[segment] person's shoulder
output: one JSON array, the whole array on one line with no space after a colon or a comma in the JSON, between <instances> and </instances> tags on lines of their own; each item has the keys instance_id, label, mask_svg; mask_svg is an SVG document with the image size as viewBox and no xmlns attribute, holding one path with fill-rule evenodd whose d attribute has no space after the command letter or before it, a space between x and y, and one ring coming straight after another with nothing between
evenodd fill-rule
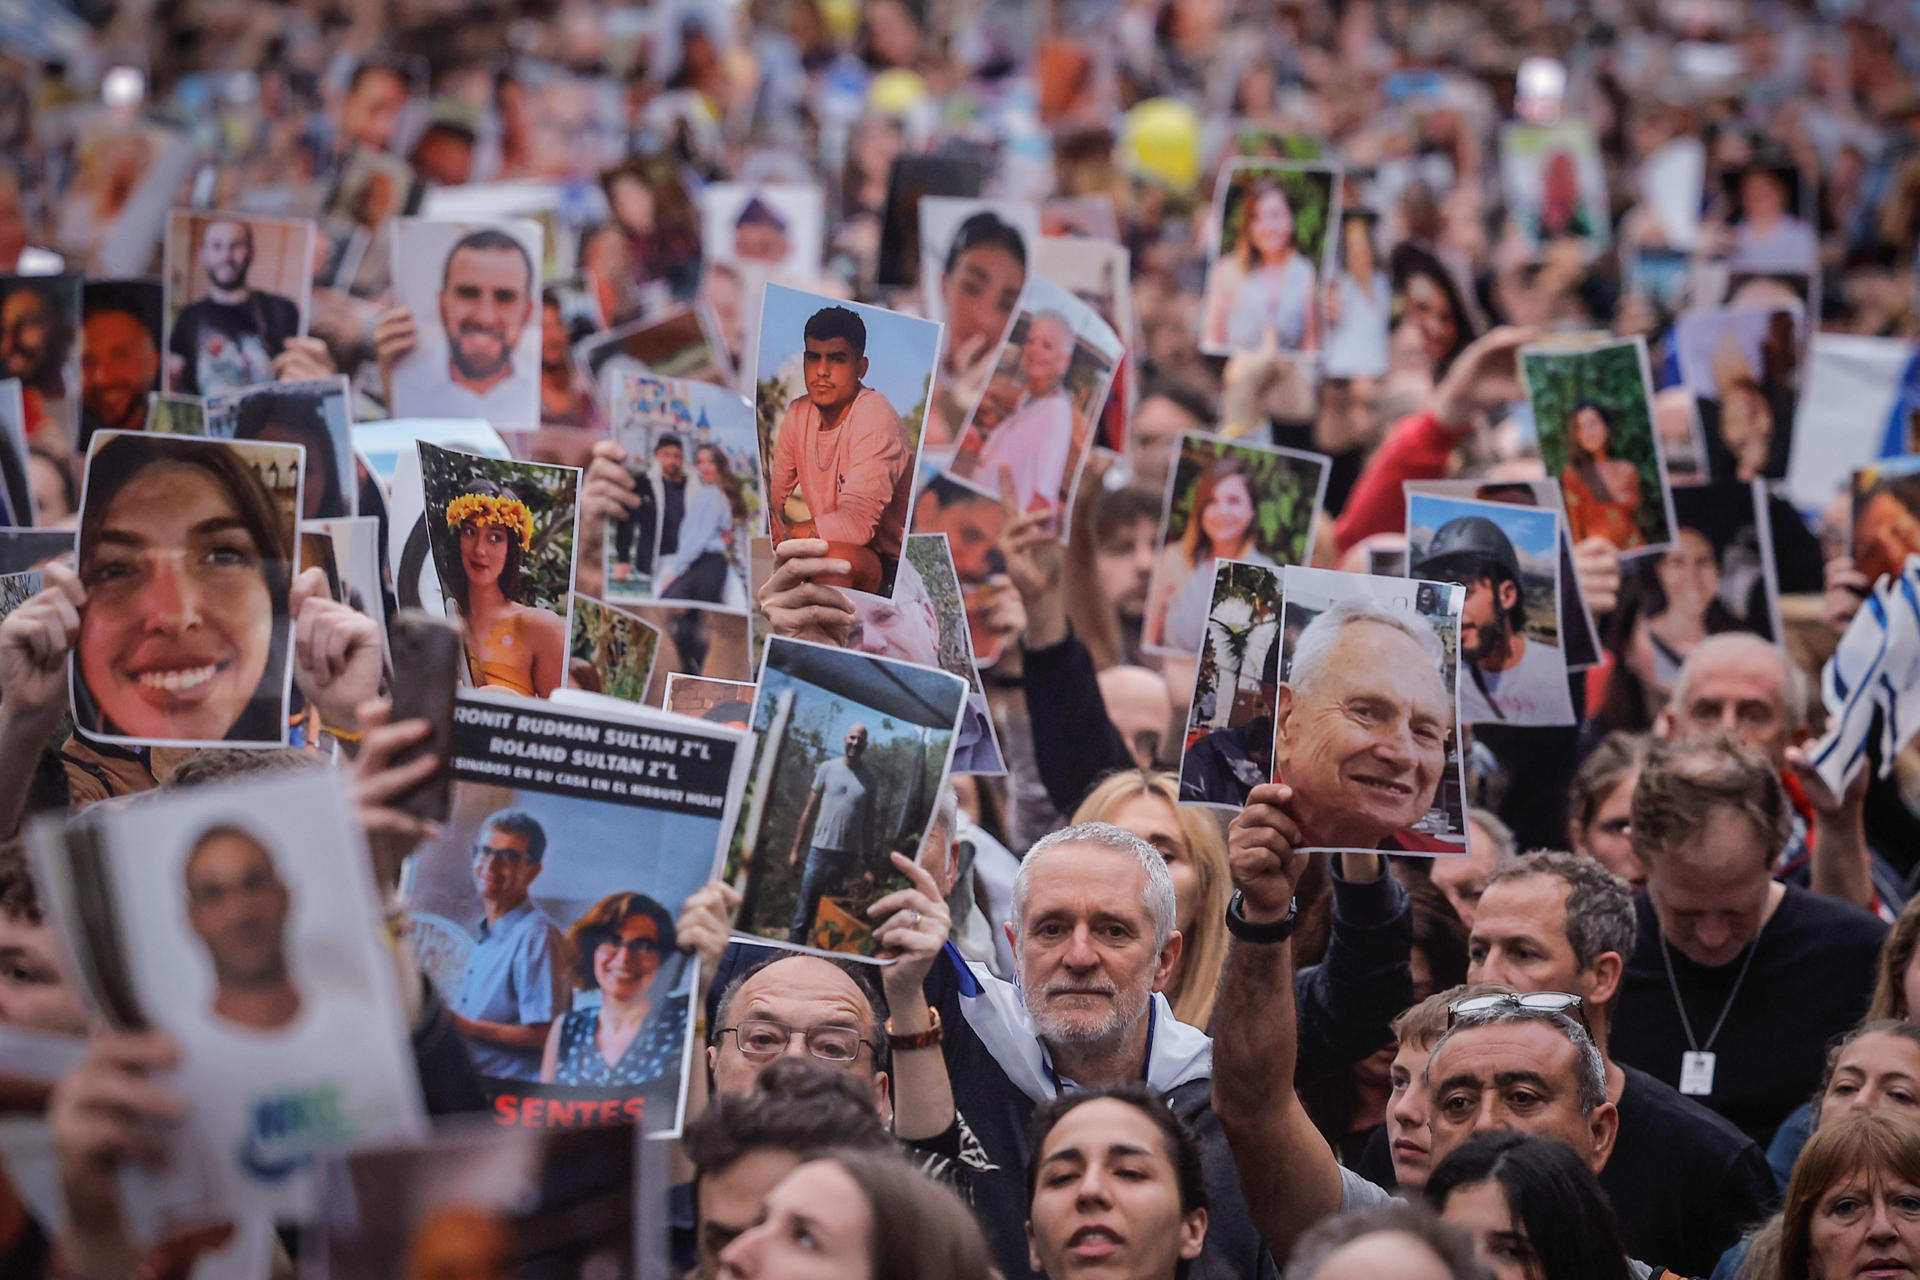
<instances>
[{"instance_id":1,"label":"person's shoulder","mask_svg":"<svg viewBox=\"0 0 1920 1280\"><path fill-rule=\"evenodd\" d=\"M299 313L299 306L292 298L270 291L260 290L255 293L265 307L282 315L297 317Z\"/></svg>"},{"instance_id":2,"label":"person's shoulder","mask_svg":"<svg viewBox=\"0 0 1920 1280\"><path fill-rule=\"evenodd\" d=\"M549 639L557 637L564 640L566 632L566 620L554 611L540 606L520 605L516 625L523 631Z\"/></svg>"},{"instance_id":3,"label":"person's shoulder","mask_svg":"<svg viewBox=\"0 0 1920 1280\"><path fill-rule=\"evenodd\" d=\"M886 396L871 386L863 386L856 397L854 410L863 416L867 416L896 428L901 424L900 416Z\"/></svg>"},{"instance_id":4,"label":"person's shoulder","mask_svg":"<svg viewBox=\"0 0 1920 1280\"><path fill-rule=\"evenodd\" d=\"M1848 902L1789 883L1784 883L1782 900L1777 913L1788 927L1782 934L1800 941L1827 944L1853 944L1864 945L1876 951L1890 927L1875 914Z\"/></svg>"},{"instance_id":5,"label":"person's shoulder","mask_svg":"<svg viewBox=\"0 0 1920 1280\"><path fill-rule=\"evenodd\" d=\"M1619 1107L1623 1126L1630 1121L1660 1135L1664 1148L1691 1156L1736 1157L1754 1145L1751 1138L1725 1117L1681 1094L1669 1084L1631 1065L1620 1063L1625 1079Z\"/></svg>"}]
</instances>

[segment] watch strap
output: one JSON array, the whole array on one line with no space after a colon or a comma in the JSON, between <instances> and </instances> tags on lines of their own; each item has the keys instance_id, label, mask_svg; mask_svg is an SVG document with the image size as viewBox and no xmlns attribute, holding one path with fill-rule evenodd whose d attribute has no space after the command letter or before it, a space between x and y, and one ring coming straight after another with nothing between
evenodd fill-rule
<instances>
[{"instance_id":1,"label":"watch strap","mask_svg":"<svg viewBox=\"0 0 1920 1280\"><path fill-rule=\"evenodd\" d=\"M1236 890L1229 902L1225 915L1225 922L1229 932L1238 940L1255 944L1272 944L1287 940L1294 931L1298 917L1297 898L1290 901L1288 913L1279 921L1258 924L1248 921L1243 914L1244 895Z\"/></svg>"}]
</instances>

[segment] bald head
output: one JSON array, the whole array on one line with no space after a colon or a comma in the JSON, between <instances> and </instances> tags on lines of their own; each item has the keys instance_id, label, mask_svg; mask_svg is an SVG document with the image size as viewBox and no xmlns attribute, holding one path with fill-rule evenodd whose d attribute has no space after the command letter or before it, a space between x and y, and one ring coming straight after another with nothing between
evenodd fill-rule
<instances>
[{"instance_id":1,"label":"bald head","mask_svg":"<svg viewBox=\"0 0 1920 1280\"><path fill-rule=\"evenodd\" d=\"M1808 678L1783 649L1753 634L1734 632L1710 636L1694 648L1679 671L1669 703L1656 722L1656 733L1669 741L1724 727L1767 756L1777 768L1784 766L1786 747L1804 734L1810 690Z\"/></svg>"},{"instance_id":2,"label":"bald head","mask_svg":"<svg viewBox=\"0 0 1920 1280\"><path fill-rule=\"evenodd\" d=\"M715 1042L706 1050L716 1093L750 1093L761 1070L781 1057L811 1056L827 1066L871 1082L872 1096L883 1121L891 1117L888 1080L873 1046L881 1043L879 1020L871 993L843 967L818 956L790 955L767 962L734 983L718 1001ZM769 1025L791 1034L770 1053L762 1049ZM852 1047L852 1057L844 1057L847 1045Z\"/></svg>"}]
</instances>

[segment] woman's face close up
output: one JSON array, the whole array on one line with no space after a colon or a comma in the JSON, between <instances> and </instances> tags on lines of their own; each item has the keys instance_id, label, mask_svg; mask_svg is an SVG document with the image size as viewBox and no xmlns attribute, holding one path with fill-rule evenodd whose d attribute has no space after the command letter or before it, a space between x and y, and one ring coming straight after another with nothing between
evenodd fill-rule
<instances>
[{"instance_id":1,"label":"woman's face close up","mask_svg":"<svg viewBox=\"0 0 1920 1280\"><path fill-rule=\"evenodd\" d=\"M1920 1189L1891 1173L1862 1171L1844 1175L1815 1201L1808 1227L1807 1280L1848 1280L1860 1276L1881 1277L1912 1276L1920 1266Z\"/></svg>"},{"instance_id":2,"label":"woman's face close up","mask_svg":"<svg viewBox=\"0 0 1920 1280\"><path fill-rule=\"evenodd\" d=\"M1357 218L1352 218L1345 223L1344 250L1348 272L1357 279L1364 280L1373 274L1375 263L1372 242L1366 222Z\"/></svg>"},{"instance_id":3,"label":"woman's face close up","mask_svg":"<svg viewBox=\"0 0 1920 1280\"><path fill-rule=\"evenodd\" d=\"M728 1245L719 1258L721 1276L727 1280L867 1280L871 1273L869 1255L874 1216L863 1191L851 1175L831 1160L817 1160L796 1168L765 1198L760 1221Z\"/></svg>"},{"instance_id":4,"label":"woman's face close up","mask_svg":"<svg viewBox=\"0 0 1920 1280\"><path fill-rule=\"evenodd\" d=\"M1441 1214L1443 1219L1465 1230L1473 1238L1476 1255L1496 1280L1541 1280L1539 1260L1524 1226L1514 1215L1507 1194L1499 1181L1489 1181L1455 1188L1449 1193Z\"/></svg>"},{"instance_id":5,"label":"woman's face close up","mask_svg":"<svg viewBox=\"0 0 1920 1280\"><path fill-rule=\"evenodd\" d=\"M616 934L603 940L596 946L593 960L595 978L605 998L617 1002L632 1001L645 995L660 967L659 934L655 920L643 914L629 917Z\"/></svg>"},{"instance_id":6,"label":"woman's face close up","mask_svg":"<svg viewBox=\"0 0 1920 1280\"><path fill-rule=\"evenodd\" d=\"M942 279L942 298L949 328L946 350L954 354L997 342L1005 330L1027 275L1022 264L1006 247L996 244L979 244L963 252Z\"/></svg>"},{"instance_id":7,"label":"woman's face close up","mask_svg":"<svg viewBox=\"0 0 1920 1280\"><path fill-rule=\"evenodd\" d=\"M1859 1036L1841 1052L1820 1103L1818 1120L1822 1124L1831 1123L1850 1111L1876 1112L1887 1108L1920 1120L1920 1045L1900 1034L1878 1032Z\"/></svg>"},{"instance_id":8,"label":"woman's face close up","mask_svg":"<svg viewBox=\"0 0 1920 1280\"><path fill-rule=\"evenodd\" d=\"M260 685L272 649L274 616L261 550L222 484L204 469L183 463L165 462L148 465L114 497L82 570L88 595L78 642L81 675L112 729L122 736L160 740L220 741L227 736Z\"/></svg>"},{"instance_id":9,"label":"woman's face close up","mask_svg":"<svg viewBox=\"0 0 1920 1280\"><path fill-rule=\"evenodd\" d=\"M1671 608L1696 609L1703 615L1719 584L1719 572L1713 545L1698 530L1683 527L1679 531L1674 547L1660 557L1656 565L1656 574Z\"/></svg>"},{"instance_id":10,"label":"woman's face close up","mask_svg":"<svg viewBox=\"0 0 1920 1280\"><path fill-rule=\"evenodd\" d=\"M511 535L504 529L494 525L485 525L469 522L461 527L459 541L462 565L470 585L497 581L506 564Z\"/></svg>"},{"instance_id":11,"label":"woman's face close up","mask_svg":"<svg viewBox=\"0 0 1920 1280\"><path fill-rule=\"evenodd\" d=\"M1269 190L1257 197L1249 218L1247 233L1259 258L1266 261L1277 259L1293 246L1294 220L1286 197L1281 192Z\"/></svg>"},{"instance_id":12,"label":"woman's face close up","mask_svg":"<svg viewBox=\"0 0 1920 1280\"><path fill-rule=\"evenodd\" d=\"M704 485L713 485L719 482L720 470L717 459L710 449L701 449L696 455L696 468L700 479Z\"/></svg>"},{"instance_id":13,"label":"woman's face close up","mask_svg":"<svg viewBox=\"0 0 1920 1280\"><path fill-rule=\"evenodd\" d=\"M1439 283L1425 275L1413 275L1406 284L1407 315L1418 333L1427 356L1436 366L1448 356L1459 339L1459 329L1446 293Z\"/></svg>"},{"instance_id":14,"label":"woman's face close up","mask_svg":"<svg viewBox=\"0 0 1920 1280\"><path fill-rule=\"evenodd\" d=\"M1240 476L1227 476L1218 482L1202 515L1202 528L1215 555L1228 555L1240 548L1253 522L1254 506L1246 480Z\"/></svg>"},{"instance_id":15,"label":"woman's face close up","mask_svg":"<svg viewBox=\"0 0 1920 1280\"><path fill-rule=\"evenodd\" d=\"M1581 409L1576 413L1573 424L1575 437L1581 448L1595 457L1604 456L1609 440L1609 433L1604 417L1595 409L1590 406Z\"/></svg>"}]
</instances>

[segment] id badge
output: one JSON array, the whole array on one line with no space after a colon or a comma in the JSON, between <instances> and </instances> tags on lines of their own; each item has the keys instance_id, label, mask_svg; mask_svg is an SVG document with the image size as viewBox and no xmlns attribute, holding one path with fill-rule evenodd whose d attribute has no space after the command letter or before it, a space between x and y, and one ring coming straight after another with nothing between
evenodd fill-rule
<instances>
[{"instance_id":1,"label":"id badge","mask_svg":"<svg viewBox=\"0 0 1920 1280\"><path fill-rule=\"evenodd\" d=\"M1678 1091L1684 1095L1698 1097L1712 1094L1717 1056L1713 1052L1691 1051L1683 1054Z\"/></svg>"}]
</instances>

